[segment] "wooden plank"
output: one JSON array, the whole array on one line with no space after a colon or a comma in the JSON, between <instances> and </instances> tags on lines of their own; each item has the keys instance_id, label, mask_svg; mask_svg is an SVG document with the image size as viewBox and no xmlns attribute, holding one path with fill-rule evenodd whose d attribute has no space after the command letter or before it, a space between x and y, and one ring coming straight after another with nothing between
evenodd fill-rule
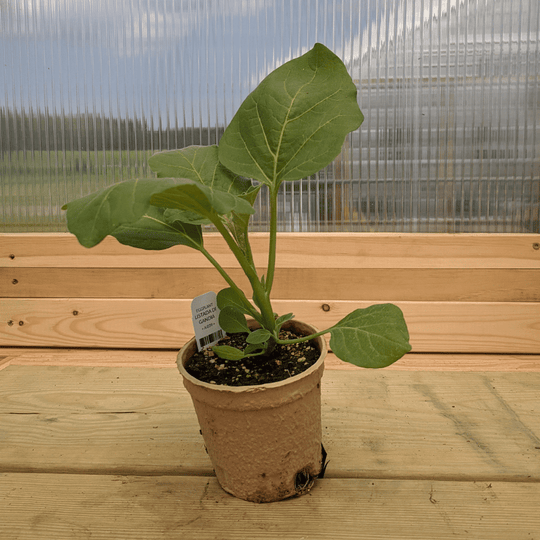
<instances>
[{"instance_id":1,"label":"wooden plank","mask_svg":"<svg viewBox=\"0 0 540 540\"><path fill-rule=\"evenodd\" d=\"M356 540L381 538L419 540L477 538L484 540L535 539L540 529L540 485L528 483L405 481L360 479L320 479L308 496L261 506L236 499L221 490L213 477L141 477L70 475L0 474L0 499L4 511L0 526L1 537L23 540L90 538L113 538L148 539L181 538L185 540L272 540L327 539Z\"/></svg>"},{"instance_id":2,"label":"wooden plank","mask_svg":"<svg viewBox=\"0 0 540 540\"><path fill-rule=\"evenodd\" d=\"M426 479L460 481L475 480L540 481L540 373L475 373L372 370L350 371L328 370L323 377L323 441L329 455L328 477ZM193 407L176 369L29 367L11 365L0 372L0 411L2 438L0 472L41 472L109 474L179 474L212 475L212 467L205 451Z\"/></svg>"},{"instance_id":3,"label":"wooden plank","mask_svg":"<svg viewBox=\"0 0 540 540\"><path fill-rule=\"evenodd\" d=\"M5 368L11 364L20 354L27 353L30 349L26 348L6 347L0 347L0 370ZM40 349L43 353L46 350ZM37 351L38 349L32 349Z\"/></svg>"},{"instance_id":4,"label":"wooden plank","mask_svg":"<svg viewBox=\"0 0 540 540\"><path fill-rule=\"evenodd\" d=\"M0 346L29 347L76 347L166 349L179 349L193 334L189 300L143 300L125 299L119 300L66 298L58 299L21 299L5 299L0 309ZM414 352L540 354L540 303L398 302L408 323ZM322 330L331 326L355 309L368 307L372 302L323 301L291 301L277 300L272 303L278 313L294 312L297 319L308 321Z\"/></svg>"},{"instance_id":5,"label":"wooden plank","mask_svg":"<svg viewBox=\"0 0 540 540\"><path fill-rule=\"evenodd\" d=\"M18 353L7 357L12 365L23 366L104 367L127 367L150 368L175 368L178 350L135 350L113 349L30 349L19 349ZM525 356L522 360L516 358L516 363L524 369L530 363Z\"/></svg>"},{"instance_id":6,"label":"wooden plank","mask_svg":"<svg viewBox=\"0 0 540 540\"><path fill-rule=\"evenodd\" d=\"M11 364L11 359L9 356L5 355L0 355L0 370L1 370Z\"/></svg>"},{"instance_id":7,"label":"wooden plank","mask_svg":"<svg viewBox=\"0 0 540 540\"><path fill-rule=\"evenodd\" d=\"M446 269L428 268L281 268L276 271L272 296L277 299L304 299L391 301L435 301L540 302L540 291L538 284L540 269L487 268ZM225 281L213 268L192 268L188 269L156 268L22 268L12 269L2 268L0 272L0 296L10 298L38 297L109 298L140 298L181 299L192 298L211 290L219 290L228 286ZM228 271L233 280L244 290L249 291L249 284L241 270L234 268Z\"/></svg>"},{"instance_id":8,"label":"wooden plank","mask_svg":"<svg viewBox=\"0 0 540 540\"><path fill-rule=\"evenodd\" d=\"M365 268L394 268L398 267L415 268L540 268L540 251L533 248L534 243L540 243L540 235L526 234L447 234L365 233L280 233L278 237L278 268L356 268L360 265ZM32 267L107 267L112 268L155 267L209 267L208 261L200 254L181 245L161 252L147 252L123 246L111 238L107 238L99 245L89 250L80 246L71 234L3 234L0 238L3 247L0 256L0 266L11 268ZM215 234L205 234L205 246L226 267L237 266L221 236ZM252 247L257 265L265 267L267 258L268 234L254 233L252 237Z\"/></svg>"},{"instance_id":9,"label":"wooden plank","mask_svg":"<svg viewBox=\"0 0 540 540\"><path fill-rule=\"evenodd\" d=\"M49 349L29 348L7 355L11 349L5 349L5 364L0 363L0 369L8 365L23 366L124 367L155 368L175 368L177 350L135 350L101 349ZM427 353L421 354L409 353L398 362L390 366L385 370L414 371L464 371L487 372L540 372L540 355L482 354L449 354ZM325 363L325 369L356 370L363 369L342 361L329 351ZM0 348L0 355L4 354Z\"/></svg>"},{"instance_id":10,"label":"wooden plank","mask_svg":"<svg viewBox=\"0 0 540 540\"><path fill-rule=\"evenodd\" d=\"M384 370L399 371L447 371L470 372L540 372L540 355L483 354L455 354L447 353L443 354L431 353L418 354L409 353L397 362L389 366ZM330 351L325 362L325 369L358 370L363 369L341 360Z\"/></svg>"}]
</instances>

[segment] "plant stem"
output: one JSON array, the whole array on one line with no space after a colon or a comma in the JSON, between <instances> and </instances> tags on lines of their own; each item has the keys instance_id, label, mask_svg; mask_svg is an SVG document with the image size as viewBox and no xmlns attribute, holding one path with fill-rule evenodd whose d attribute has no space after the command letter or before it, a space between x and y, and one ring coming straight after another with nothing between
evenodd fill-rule
<instances>
[{"instance_id":1,"label":"plant stem","mask_svg":"<svg viewBox=\"0 0 540 540\"><path fill-rule=\"evenodd\" d=\"M270 227L269 250L268 266L266 280L266 291L269 296L270 294L273 283L275 269L276 259L277 231L277 201L278 189L270 189Z\"/></svg>"},{"instance_id":2,"label":"plant stem","mask_svg":"<svg viewBox=\"0 0 540 540\"><path fill-rule=\"evenodd\" d=\"M255 264L254 262L253 255L248 233L246 232L246 233L247 234L243 235L244 248L247 260L248 260L251 265L255 268Z\"/></svg>"},{"instance_id":3,"label":"plant stem","mask_svg":"<svg viewBox=\"0 0 540 540\"><path fill-rule=\"evenodd\" d=\"M331 331L333 327L329 327L331 328L316 333L308 336L304 336L300 338L289 340L282 340L278 338L275 338L277 344L281 344L282 345L299 343L311 340L323 335Z\"/></svg>"},{"instance_id":4,"label":"plant stem","mask_svg":"<svg viewBox=\"0 0 540 540\"><path fill-rule=\"evenodd\" d=\"M273 333L275 326L275 319L273 310L270 302L269 295L259 279L256 269L253 264L251 264L225 226L221 221L216 220L214 223L238 261L249 280L253 291L253 298L256 304L260 308L262 319L261 324L268 330Z\"/></svg>"},{"instance_id":5,"label":"plant stem","mask_svg":"<svg viewBox=\"0 0 540 540\"><path fill-rule=\"evenodd\" d=\"M225 270L211 254L203 247L201 247L200 251L218 271L220 274L243 302L246 308L255 319L260 319L259 313L257 311L246 298L243 292L235 283Z\"/></svg>"}]
</instances>

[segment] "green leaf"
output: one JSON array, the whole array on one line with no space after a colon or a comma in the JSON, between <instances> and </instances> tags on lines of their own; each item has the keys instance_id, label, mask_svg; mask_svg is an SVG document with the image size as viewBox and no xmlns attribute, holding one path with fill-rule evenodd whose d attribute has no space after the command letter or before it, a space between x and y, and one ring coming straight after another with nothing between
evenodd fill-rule
<instances>
[{"instance_id":1,"label":"green leaf","mask_svg":"<svg viewBox=\"0 0 540 540\"><path fill-rule=\"evenodd\" d=\"M215 144L211 146L191 146L178 150L159 152L149 158L148 163L152 170L157 174L158 178L186 178L207 186L213 190L221 191L235 195L242 195L253 188L251 180L239 176L227 169L218 160L218 148Z\"/></svg>"},{"instance_id":2,"label":"green leaf","mask_svg":"<svg viewBox=\"0 0 540 540\"><path fill-rule=\"evenodd\" d=\"M253 261L248 235L249 222L252 214L232 212L230 221L227 225L231 233L235 239L238 245L246 256L249 261ZM249 191L239 196L253 206L258 195L262 185L252 187Z\"/></svg>"},{"instance_id":3,"label":"green leaf","mask_svg":"<svg viewBox=\"0 0 540 540\"><path fill-rule=\"evenodd\" d=\"M244 357L248 357L259 356L265 353L265 348L260 344L248 344L244 350Z\"/></svg>"},{"instance_id":4,"label":"green leaf","mask_svg":"<svg viewBox=\"0 0 540 540\"><path fill-rule=\"evenodd\" d=\"M281 316L276 319L276 326L278 329L279 330L284 323L294 318L294 314L293 313L289 313Z\"/></svg>"},{"instance_id":5,"label":"green leaf","mask_svg":"<svg viewBox=\"0 0 540 540\"><path fill-rule=\"evenodd\" d=\"M195 225L207 225L211 223L210 220L192 212L175 209L166 208L164 211L163 215L167 222L170 223L178 222L187 223Z\"/></svg>"},{"instance_id":6,"label":"green leaf","mask_svg":"<svg viewBox=\"0 0 540 540\"><path fill-rule=\"evenodd\" d=\"M212 221L218 219L218 215L228 214L232 211L236 211L240 213L254 213L254 209L248 202L241 198L230 193L211 189L204 185L189 179L177 179L175 187L153 195L150 200L151 204L160 207L184 210L195 213Z\"/></svg>"},{"instance_id":7,"label":"green leaf","mask_svg":"<svg viewBox=\"0 0 540 540\"><path fill-rule=\"evenodd\" d=\"M64 205L62 209L67 210L67 220L68 230L76 236L81 245L89 248L98 244L107 236L123 225L134 223L149 211L151 196L172 187L179 182L174 179L145 179L139 180L135 179L116 184L76 200L70 202Z\"/></svg>"},{"instance_id":8,"label":"green leaf","mask_svg":"<svg viewBox=\"0 0 540 540\"><path fill-rule=\"evenodd\" d=\"M183 179L177 185L179 189L167 191L152 199L152 204L176 210L177 219L195 224L199 224L207 220L214 221L217 215L223 215L232 212L248 216L255 212L250 201L246 196L254 190L251 180L242 178L228 170L219 162L217 145L211 146L192 146L178 150L161 152L153 155L149 160L149 165L159 178L168 177Z\"/></svg>"},{"instance_id":9,"label":"green leaf","mask_svg":"<svg viewBox=\"0 0 540 540\"><path fill-rule=\"evenodd\" d=\"M357 309L331 328L330 348L340 359L365 368L379 368L388 366L400 358L411 349L407 327L401 311L398 307L392 304L381 304L371 306L365 309Z\"/></svg>"},{"instance_id":10,"label":"green leaf","mask_svg":"<svg viewBox=\"0 0 540 540\"><path fill-rule=\"evenodd\" d=\"M166 249L175 245L185 245L193 248L199 250L203 247L203 238L202 231L200 226L167 219L166 211L162 209L151 206L143 217L134 223L121 226L111 233L120 243L141 249L152 250L161 250Z\"/></svg>"},{"instance_id":11,"label":"green leaf","mask_svg":"<svg viewBox=\"0 0 540 540\"><path fill-rule=\"evenodd\" d=\"M233 307L245 314L251 314L244 303L249 301L247 299L244 295L242 299L233 288L227 288L218 292L217 297L217 304L219 309L221 310L228 306Z\"/></svg>"},{"instance_id":12,"label":"green leaf","mask_svg":"<svg viewBox=\"0 0 540 540\"><path fill-rule=\"evenodd\" d=\"M247 343L256 345L255 344L259 345L265 343L269 340L272 335L268 330L264 329L257 329L249 334L246 339Z\"/></svg>"},{"instance_id":13,"label":"green leaf","mask_svg":"<svg viewBox=\"0 0 540 540\"><path fill-rule=\"evenodd\" d=\"M342 61L325 46L317 43L309 52L284 64L269 74L244 101L230 123L219 143L219 159L229 169L241 175L259 180L276 190L283 181L297 180L312 175L327 165L340 153L346 134L358 128L364 119L357 103L357 90Z\"/></svg>"},{"instance_id":14,"label":"green leaf","mask_svg":"<svg viewBox=\"0 0 540 540\"><path fill-rule=\"evenodd\" d=\"M227 306L220 310L219 319L219 326L227 333L250 332L246 319L242 311L232 306Z\"/></svg>"},{"instance_id":15,"label":"green leaf","mask_svg":"<svg viewBox=\"0 0 540 540\"><path fill-rule=\"evenodd\" d=\"M262 324L262 318L260 314L249 302L247 298L240 289L238 294L233 288L227 288L218 292L217 297L217 304L220 311L226 307L231 307L236 309L242 313L250 316Z\"/></svg>"},{"instance_id":16,"label":"green leaf","mask_svg":"<svg viewBox=\"0 0 540 540\"><path fill-rule=\"evenodd\" d=\"M213 346L212 351L219 357L228 360L241 360L244 356L244 352L234 347L223 345L221 346Z\"/></svg>"}]
</instances>

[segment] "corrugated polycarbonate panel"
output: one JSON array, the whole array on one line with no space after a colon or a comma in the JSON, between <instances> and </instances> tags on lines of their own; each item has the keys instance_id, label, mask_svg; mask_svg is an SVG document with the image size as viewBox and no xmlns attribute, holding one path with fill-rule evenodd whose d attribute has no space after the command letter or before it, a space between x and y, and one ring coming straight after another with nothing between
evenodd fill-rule
<instances>
[{"instance_id":1,"label":"corrugated polycarbonate panel","mask_svg":"<svg viewBox=\"0 0 540 540\"><path fill-rule=\"evenodd\" d=\"M70 199L124 179L151 176L146 160L155 151L217 142L241 102L272 69L308 50L319 40L342 58L358 88L358 100L366 118L360 129L348 136L337 160L315 176L284 185L279 200L280 230L314 231L540 232L540 9L538 0L257 0L0 0L0 231L64 231L65 222L61 206ZM267 229L268 201L264 190L255 207L254 230Z\"/></svg>"}]
</instances>

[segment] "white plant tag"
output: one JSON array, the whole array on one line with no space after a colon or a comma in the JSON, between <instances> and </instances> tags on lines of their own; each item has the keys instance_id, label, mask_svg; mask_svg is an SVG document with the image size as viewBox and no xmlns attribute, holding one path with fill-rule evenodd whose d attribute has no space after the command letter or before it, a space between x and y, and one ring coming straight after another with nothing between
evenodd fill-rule
<instances>
[{"instance_id":1,"label":"white plant tag","mask_svg":"<svg viewBox=\"0 0 540 540\"><path fill-rule=\"evenodd\" d=\"M208 292L193 299L191 306L192 318L198 350L199 351L217 343L220 339L226 335L219 325L219 314L220 310L218 310L216 293L212 292Z\"/></svg>"}]
</instances>

